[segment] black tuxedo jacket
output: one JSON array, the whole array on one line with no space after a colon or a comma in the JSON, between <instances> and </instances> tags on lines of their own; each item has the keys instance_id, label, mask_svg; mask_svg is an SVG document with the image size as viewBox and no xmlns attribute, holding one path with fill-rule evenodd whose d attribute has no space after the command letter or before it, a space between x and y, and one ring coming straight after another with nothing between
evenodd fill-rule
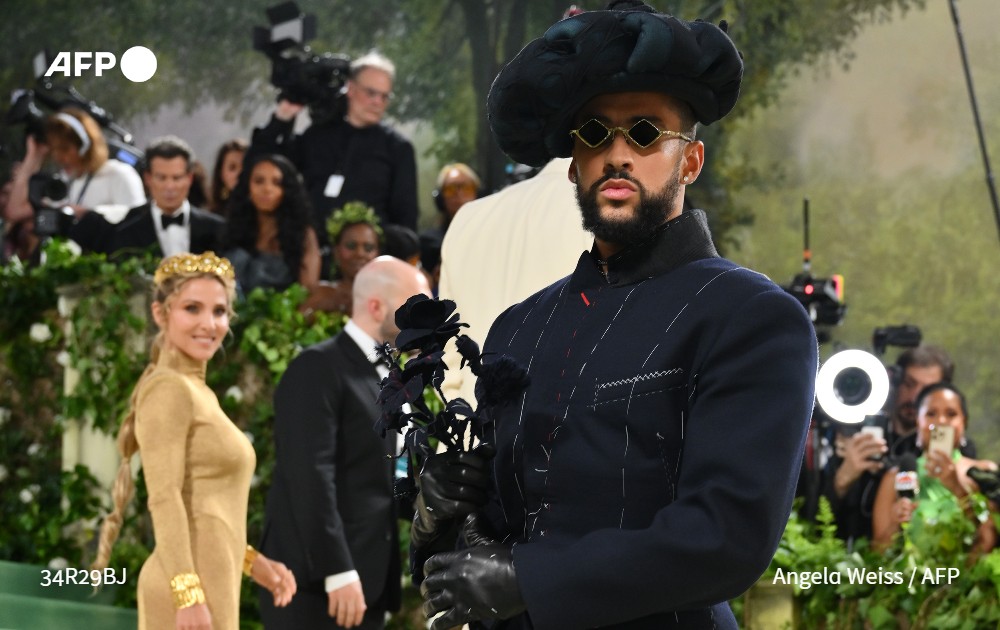
<instances>
[{"instance_id":1,"label":"black tuxedo jacket","mask_svg":"<svg viewBox=\"0 0 1000 630\"><path fill-rule=\"evenodd\" d=\"M145 251L154 251L160 258L164 255L157 237L153 221L153 215L150 204L147 203L131 209L124 219L115 227L110 246L109 252L119 256L141 253ZM221 252L221 235L226 222L223 218L210 212L192 206L190 216L190 252L197 254L207 251Z\"/></svg>"},{"instance_id":2,"label":"black tuxedo jacket","mask_svg":"<svg viewBox=\"0 0 1000 630\"><path fill-rule=\"evenodd\" d=\"M266 505L264 530L260 548L267 557L284 562L295 575L299 592L287 608L274 609L271 594L261 591L262 616L268 628L290 628L308 618L308 628L334 627L327 615L324 577L352 570L358 571L368 609L398 610L401 589L396 512L393 496L394 459L386 456L394 451L395 433L382 439L373 428L380 380L373 365L349 335L342 333L302 351L289 365L274 394L276 460ZM314 612L302 611L308 605Z\"/></svg>"}]
</instances>

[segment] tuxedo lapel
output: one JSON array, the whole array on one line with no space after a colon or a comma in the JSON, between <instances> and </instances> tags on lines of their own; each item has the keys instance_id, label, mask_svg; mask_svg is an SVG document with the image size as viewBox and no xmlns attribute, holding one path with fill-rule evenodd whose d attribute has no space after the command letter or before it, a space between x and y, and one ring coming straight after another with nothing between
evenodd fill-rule
<instances>
[{"instance_id":1,"label":"tuxedo lapel","mask_svg":"<svg viewBox=\"0 0 1000 630\"><path fill-rule=\"evenodd\" d=\"M129 231L129 238L135 240L128 245L143 247L153 243L158 244L158 240L153 222L152 212L149 203L141 207L141 211L137 216L134 221L126 226Z\"/></svg>"},{"instance_id":2,"label":"tuxedo lapel","mask_svg":"<svg viewBox=\"0 0 1000 630\"><path fill-rule=\"evenodd\" d=\"M371 394L373 405L378 396L380 388L380 379L374 365L367 357L349 335L341 333L337 339L338 347L350 366L349 374L345 375L349 379L363 382Z\"/></svg>"},{"instance_id":3,"label":"tuxedo lapel","mask_svg":"<svg viewBox=\"0 0 1000 630\"><path fill-rule=\"evenodd\" d=\"M349 335L341 333L339 340L342 344L345 358L350 362L351 372L358 381L362 381L363 385L370 394L373 409L377 404L377 400L380 393L382 379L378 374L374 364L365 356L354 341ZM398 433L388 430L382 440L385 453L398 454L399 447L397 441Z\"/></svg>"},{"instance_id":4,"label":"tuxedo lapel","mask_svg":"<svg viewBox=\"0 0 1000 630\"><path fill-rule=\"evenodd\" d=\"M150 203L148 203L132 209L126 217L119 225L116 230L114 240L114 250L144 250L151 249L157 256L162 257L163 253L154 227Z\"/></svg>"}]
</instances>

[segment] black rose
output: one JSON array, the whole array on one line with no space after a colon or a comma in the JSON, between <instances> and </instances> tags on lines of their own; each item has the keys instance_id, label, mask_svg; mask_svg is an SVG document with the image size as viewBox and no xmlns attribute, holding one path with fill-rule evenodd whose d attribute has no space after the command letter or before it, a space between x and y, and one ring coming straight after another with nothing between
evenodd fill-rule
<instances>
[{"instance_id":1,"label":"black rose","mask_svg":"<svg viewBox=\"0 0 1000 630\"><path fill-rule=\"evenodd\" d=\"M483 362L475 388L480 411L487 407L502 406L511 402L529 385L530 380L525 369L521 367L510 356L502 355L492 360Z\"/></svg>"},{"instance_id":2,"label":"black rose","mask_svg":"<svg viewBox=\"0 0 1000 630\"><path fill-rule=\"evenodd\" d=\"M459 435L464 439L466 432L478 440L481 440L483 436L483 428L485 423L483 417L476 413L468 402L462 398L454 398L446 403L446 409L456 421L462 424L459 431Z\"/></svg>"},{"instance_id":3,"label":"black rose","mask_svg":"<svg viewBox=\"0 0 1000 630\"><path fill-rule=\"evenodd\" d=\"M443 349L447 341L458 334L461 327L468 327L459 321L459 315L455 313L456 305L452 300L431 299L421 293L410 298L395 313L396 326L401 331L397 337L396 344L399 351L404 352L410 350L419 349L425 353Z\"/></svg>"},{"instance_id":4,"label":"black rose","mask_svg":"<svg viewBox=\"0 0 1000 630\"><path fill-rule=\"evenodd\" d=\"M460 368L464 368L468 364L473 374L478 376L482 365L479 346L475 341L466 335L459 335L456 339L456 347L459 353L462 357Z\"/></svg>"},{"instance_id":5,"label":"black rose","mask_svg":"<svg viewBox=\"0 0 1000 630\"><path fill-rule=\"evenodd\" d=\"M418 401L422 404L422 392L425 385L421 377L402 379L402 371L397 368L390 371L389 375L382 381L381 388L377 401L381 413L375 424L375 429L384 437L388 430L401 431L414 414L406 414L401 411L403 405L408 403L414 406Z\"/></svg>"},{"instance_id":6,"label":"black rose","mask_svg":"<svg viewBox=\"0 0 1000 630\"><path fill-rule=\"evenodd\" d=\"M407 381L414 378L420 378L422 385L428 383L433 384L437 389L443 379L443 372L446 368L443 358L443 351L437 351L426 354L421 354L416 357L410 359L406 362L401 375L402 380Z\"/></svg>"}]
</instances>

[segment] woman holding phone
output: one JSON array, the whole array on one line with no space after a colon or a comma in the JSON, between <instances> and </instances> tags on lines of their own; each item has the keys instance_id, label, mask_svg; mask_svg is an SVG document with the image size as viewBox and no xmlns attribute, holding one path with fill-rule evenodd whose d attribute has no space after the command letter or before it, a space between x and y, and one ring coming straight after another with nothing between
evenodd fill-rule
<instances>
[{"instance_id":1,"label":"woman holding phone","mask_svg":"<svg viewBox=\"0 0 1000 630\"><path fill-rule=\"evenodd\" d=\"M973 467L997 470L995 462L972 459L961 454L959 446L967 428L968 414L965 396L953 384L937 383L924 388L916 399L918 427L917 445L924 452L916 461L915 471L917 482L915 499L897 496L896 479L901 467L892 467L882 478L875 501L873 513L873 546L885 549L904 522L922 523L927 520L925 512L933 512L936 521L947 512L963 511L975 524L975 539L972 546L973 553L987 553L997 544L997 533L991 518L982 520L973 508L968 496L981 490L968 471Z\"/></svg>"}]
</instances>

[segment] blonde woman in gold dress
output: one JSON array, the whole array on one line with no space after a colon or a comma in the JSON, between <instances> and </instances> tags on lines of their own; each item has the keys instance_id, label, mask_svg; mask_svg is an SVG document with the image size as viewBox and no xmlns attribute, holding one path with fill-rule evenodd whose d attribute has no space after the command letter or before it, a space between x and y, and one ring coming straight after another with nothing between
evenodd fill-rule
<instances>
[{"instance_id":1,"label":"blonde woman in gold dress","mask_svg":"<svg viewBox=\"0 0 1000 630\"><path fill-rule=\"evenodd\" d=\"M246 520L249 486L257 458L248 439L224 414L213 391L205 384L206 365L228 332L236 284L230 262L209 252L200 255L180 254L164 259L155 273L152 315L159 329L151 350L151 361L132 392L131 407L118 433L118 447L123 459L113 488L114 510L103 522L95 568L106 567L122 524L124 510L135 489L130 467L131 455L140 452L147 488L156 544L140 573L138 585L139 629L234 630L238 629L241 571L274 595L276 605L285 606L297 590L293 574L281 563L264 557L246 544Z\"/></svg>"}]
</instances>

